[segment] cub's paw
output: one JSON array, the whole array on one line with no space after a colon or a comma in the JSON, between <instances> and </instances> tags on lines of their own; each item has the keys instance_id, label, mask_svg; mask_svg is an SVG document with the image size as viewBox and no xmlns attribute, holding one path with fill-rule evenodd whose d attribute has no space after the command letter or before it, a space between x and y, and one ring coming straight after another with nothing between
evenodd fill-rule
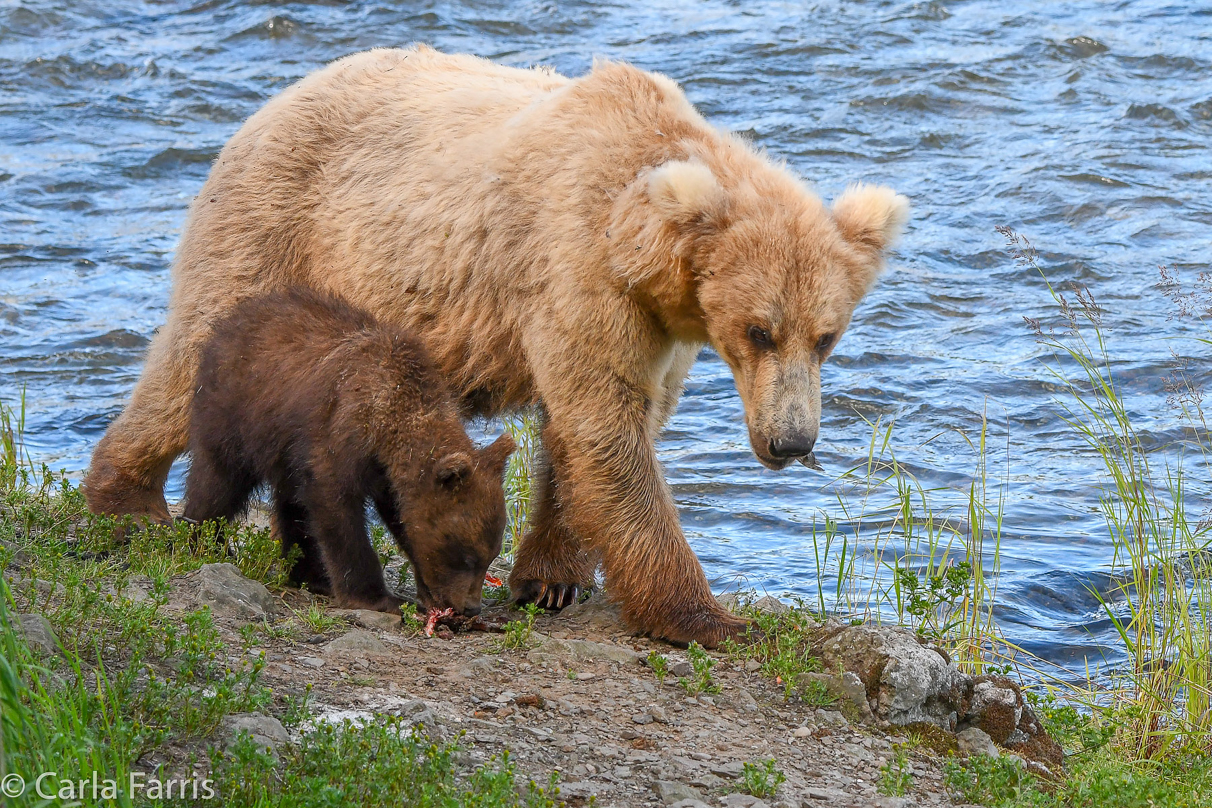
<instances>
[{"instance_id":1,"label":"cub's paw","mask_svg":"<svg viewBox=\"0 0 1212 808\"><path fill-rule=\"evenodd\" d=\"M581 594L585 591L580 584L570 583L549 583L535 579L519 581L510 580L510 589L516 604L534 603L538 607L548 611L558 611L577 602Z\"/></svg>"}]
</instances>

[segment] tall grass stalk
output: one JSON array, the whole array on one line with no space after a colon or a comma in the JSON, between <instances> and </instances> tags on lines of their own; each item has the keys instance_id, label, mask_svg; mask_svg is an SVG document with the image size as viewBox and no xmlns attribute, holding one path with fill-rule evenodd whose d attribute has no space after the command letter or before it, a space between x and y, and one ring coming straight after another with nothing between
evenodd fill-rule
<instances>
[{"instance_id":1,"label":"tall grass stalk","mask_svg":"<svg viewBox=\"0 0 1212 808\"><path fill-rule=\"evenodd\" d=\"M1118 744L1139 759L1163 759L1180 752L1212 752L1212 656L1208 620L1212 607L1212 570L1208 567L1208 528L1189 518L1181 450L1159 471L1133 422L1119 382L1115 379L1100 308L1089 290L1075 286L1070 297L1053 287L1038 263L1038 255L1028 240L1008 228L1000 228L1018 261L1040 273L1062 313L1064 330L1044 329L1038 321L1029 320L1040 342L1053 352L1049 369L1066 394L1061 403L1066 419L1101 461L1106 483L1099 503L1115 550L1110 565L1114 589L1109 593L1094 592L1123 645L1128 665L1116 671L1110 688L1090 691L1090 702L1109 708L1120 722ZM1207 435L1201 415L1191 419L1196 428L1195 450L1206 460Z\"/></svg>"},{"instance_id":2,"label":"tall grass stalk","mask_svg":"<svg viewBox=\"0 0 1212 808\"><path fill-rule=\"evenodd\" d=\"M13 485L21 468L33 468L24 446L23 434L25 426L26 410L26 394L23 388L18 409L14 411L11 407L0 401L0 485L9 486Z\"/></svg>"},{"instance_id":3,"label":"tall grass stalk","mask_svg":"<svg viewBox=\"0 0 1212 808\"><path fill-rule=\"evenodd\" d=\"M539 415L532 410L505 419L505 429L513 438L517 447L507 466L504 483L507 505L507 518L506 541L502 552L511 555L520 544L528 522L533 492L533 473L538 447L541 423Z\"/></svg>"},{"instance_id":4,"label":"tall grass stalk","mask_svg":"<svg viewBox=\"0 0 1212 808\"><path fill-rule=\"evenodd\" d=\"M964 437L977 458L971 483L963 490L928 489L897 459L891 422L869 422L871 434L865 459L834 481L833 488L844 525L826 513L813 527L817 581L817 607L820 612L835 611L854 618L878 622L887 617L915 627L920 633L949 646L959 665L979 673L1006 650L997 632L992 613L997 587L1005 498L1005 485L991 485L988 475L989 423L984 417L976 438Z\"/></svg>"}]
</instances>

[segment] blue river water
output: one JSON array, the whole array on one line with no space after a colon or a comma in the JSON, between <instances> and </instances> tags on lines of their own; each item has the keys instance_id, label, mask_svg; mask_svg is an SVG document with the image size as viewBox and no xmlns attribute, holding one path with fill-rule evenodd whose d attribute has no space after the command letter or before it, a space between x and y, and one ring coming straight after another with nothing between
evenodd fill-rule
<instances>
[{"instance_id":1,"label":"blue river water","mask_svg":"<svg viewBox=\"0 0 1212 808\"><path fill-rule=\"evenodd\" d=\"M1159 287L1159 264L1191 284L1212 256L1212 6L1200 3L1086 2L677 2L298 2L30 0L0 7L0 399L12 405L26 391L28 449L35 458L78 475L105 427L119 412L138 376L148 339L165 318L172 255L188 206L224 141L270 96L332 59L358 50L420 41L517 65L545 64L571 76L588 71L594 58L622 59L672 76L712 123L743 133L832 198L852 181L887 183L911 198L915 210L905 238L824 372L825 402L818 470L764 471L748 451L740 403L725 365L705 350L660 448L689 539L718 587L740 585L817 600L819 586L833 592L835 568L818 566L826 516L859 536L860 561L874 570L873 537L896 527L884 513L857 520L861 491L833 480L865 460L876 422L892 431L889 445L941 513L958 520L978 463L972 446L987 418L989 503L1003 512L998 618L1007 637L1048 660L1076 668L1114 657L1110 626L1089 588L1105 592L1112 547L1100 508L1101 463L1064 419L1064 397L1024 316L1056 327L1060 312L1036 270L1015 263L994 226L1008 225L1030 237L1053 284L1084 283L1100 303L1114 370L1145 441L1172 463L1186 434L1164 385L1179 355L1198 384L1207 377L1199 323L1183 318ZM1208 469L1190 460L1193 507L1202 508ZM170 496L180 494L180 467L170 482Z\"/></svg>"}]
</instances>

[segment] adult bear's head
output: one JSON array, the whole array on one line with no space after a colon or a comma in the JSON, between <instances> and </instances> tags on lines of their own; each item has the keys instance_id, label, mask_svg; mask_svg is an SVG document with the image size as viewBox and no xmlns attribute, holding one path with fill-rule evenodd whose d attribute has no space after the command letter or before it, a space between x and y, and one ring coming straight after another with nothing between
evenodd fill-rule
<instances>
[{"instance_id":1,"label":"adult bear's head","mask_svg":"<svg viewBox=\"0 0 1212 808\"><path fill-rule=\"evenodd\" d=\"M884 187L858 186L848 189L829 209L794 177L734 140L722 150L695 158L665 162L646 173L646 194L660 221L666 256L672 256L685 303L691 303L710 343L731 368L745 408L750 441L760 462L776 470L810 454L818 436L821 408L820 368L846 329L854 309L882 271L884 255L908 218L908 200Z\"/></svg>"}]
</instances>

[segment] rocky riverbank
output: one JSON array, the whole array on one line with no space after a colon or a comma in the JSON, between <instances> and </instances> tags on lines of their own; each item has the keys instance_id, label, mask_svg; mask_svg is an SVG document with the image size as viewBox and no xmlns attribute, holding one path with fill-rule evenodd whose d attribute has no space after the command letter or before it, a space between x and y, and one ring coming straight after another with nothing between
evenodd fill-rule
<instances>
[{"instance_id":1,"label":"rocky riverbank","mask_svg":"<svg viewBox=\"0 0 1212 808\"><path fill-rule=\"evenodd\" d=\"M171 580L163 612L184 614L209 606L231 670L261 665L259 680L282 700L308 699L313 722L397 715L438 741L457 741L465 750L463 764L474 767L508 750L521 776L544 784L553 771L559 773L559 799L574 805L868 806L949 805L939 760L949 753L1019 754L1041 773L1060 765L1059 752L1039 727L1015 686L1007 680L966 677L937 649L923 645L907 630L829 623L813 628L823 672L801 674L793 685L766 677L757 661L733 655L688 652L627 634L614 607L600 594L557 615L528 616L496 604L487 614L510 621L502 634L472 632L428 639L417 627L383 613L326 609L324 600L293 589L271 591L230 564L209 564ZM213 735L185 746L166 745L138 762L139 767L169 771L200 765L205 749L246 731L271 750L296 742L306 726L288 731L270 710L226 717ZM44 619L22 617L30 641L49 651L55 642ZM119 598L147 598L151 582L136 576L122 582ZM771 597L753 605L774 612L788 608ZM308 611L314 616L306 625L295 618Z\"/></svg>"}]
</instances>

